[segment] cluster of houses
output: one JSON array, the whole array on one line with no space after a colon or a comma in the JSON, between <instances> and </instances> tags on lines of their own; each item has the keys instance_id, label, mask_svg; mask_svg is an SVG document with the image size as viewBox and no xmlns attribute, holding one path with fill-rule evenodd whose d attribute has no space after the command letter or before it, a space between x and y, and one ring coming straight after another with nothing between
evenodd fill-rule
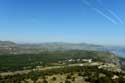
<instances>
[{"instance_id":1,"label":"cluster of houses","mask_svg":"<svg viewBox=\"0 0 125 83\"><path fill-rule=\"evenodd\" d=\"M92 59L70 59L65 61L72 62L87 62L91 63L92 61Z\"/></svg>"},{"instance_id":2,"label":"cluster of houses","mask_svg":"<svg viewBox=\"0 0 125 83\"><path fill-rule=\"evenodd\" d=\"M92 63L92 59L68 59L66 60L57 62L59 63L63 63L63 64L67 63L78 62L88 63Z\"/></svg>"}]
</instances>

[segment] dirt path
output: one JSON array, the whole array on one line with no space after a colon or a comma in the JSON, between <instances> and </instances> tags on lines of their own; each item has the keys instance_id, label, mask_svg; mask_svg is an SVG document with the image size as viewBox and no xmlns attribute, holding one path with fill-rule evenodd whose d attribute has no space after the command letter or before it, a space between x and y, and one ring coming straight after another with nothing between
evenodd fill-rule
<instances>
[{"instance_id":1,"label":"dirt path","mask_svg":"<svg viewBox=\"0 0 125 83\"><path fill-rule=\"evenodd\" d=\"M26 70L17 71L13 72L4 72L0 73L1 76L13 75L20 74L27 74L31 72L32 71L40 71L54 69L67 67L78 66L87 66L91 64L83 63L81 64L72 64L64 66L56 66L48 67L38 68Z\"/></svg>"}]
</instances>

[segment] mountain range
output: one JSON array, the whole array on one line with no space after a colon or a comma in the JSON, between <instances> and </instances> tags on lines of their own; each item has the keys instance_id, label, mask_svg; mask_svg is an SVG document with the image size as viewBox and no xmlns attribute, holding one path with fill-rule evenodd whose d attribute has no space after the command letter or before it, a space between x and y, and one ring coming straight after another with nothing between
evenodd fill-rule
<instances>
[{"instance_id":1,"label":"mountain range","mask_svg":"<svg viewBox=\"0 0 125 83\"><path fill-rule=\"evenodd\" d=\"M109 46L97 45L93 44L81 43L75 44L77 43L69 43L57 42L47 43L31 44L27 43L23 44L16 43L11 41L0 41L0 54L22 54L39 53L43 51L58 51L73 50L85 50L100 51L109 51L117 55L118 56L120 56L124 57L125 55L125 47L117 46Z\"/></svg>"}]
</instances>

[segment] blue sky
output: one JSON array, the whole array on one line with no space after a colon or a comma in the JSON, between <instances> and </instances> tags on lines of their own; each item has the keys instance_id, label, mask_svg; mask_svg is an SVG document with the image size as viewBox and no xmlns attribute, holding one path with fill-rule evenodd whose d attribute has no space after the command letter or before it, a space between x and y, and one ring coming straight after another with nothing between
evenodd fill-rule
<instances>
[{"instance_id":1,"label":"blue sky","mask_svg":"<svg viewBox=\"0 0 125 83\"><path fill-rule=\"evenodd\" d=\"M83 42L99 44L104 44L121 45L125 45L125 16L125 10L124 12L125 4L124 6L125 1L123 0L0 0L0 40L7 40L19 42L28 42L32 43L47 42L72 42L76 43Z\"/></svg>"}]
</instances>

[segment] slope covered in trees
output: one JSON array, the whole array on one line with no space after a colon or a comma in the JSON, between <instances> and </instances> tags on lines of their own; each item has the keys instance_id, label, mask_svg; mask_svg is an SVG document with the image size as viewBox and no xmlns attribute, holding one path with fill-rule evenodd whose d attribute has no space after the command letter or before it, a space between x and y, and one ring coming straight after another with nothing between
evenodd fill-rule
<instances>
[{"instance_id":1,"label":"slope covered in trees","mask_svg":"<svg viewBox=\"0 0 125 83\"><path fill-rule=\"evenodd\" d=\"M71 59L93 59L93 61L100 61L109 63L113 63L119 65L119 61L118 57L112 54L113 53L105 52L90 51L76 50L72 50L68 51L55 51L49 52L51 51L45 51L38 54L15 54L1 55L0 58L0 69L1 73L3 71L11 71L20 70L27 69L31 69L37 66L46 66L50 63L58 63L59 61L63 61Z\"/></svg>"}]
</instances>

